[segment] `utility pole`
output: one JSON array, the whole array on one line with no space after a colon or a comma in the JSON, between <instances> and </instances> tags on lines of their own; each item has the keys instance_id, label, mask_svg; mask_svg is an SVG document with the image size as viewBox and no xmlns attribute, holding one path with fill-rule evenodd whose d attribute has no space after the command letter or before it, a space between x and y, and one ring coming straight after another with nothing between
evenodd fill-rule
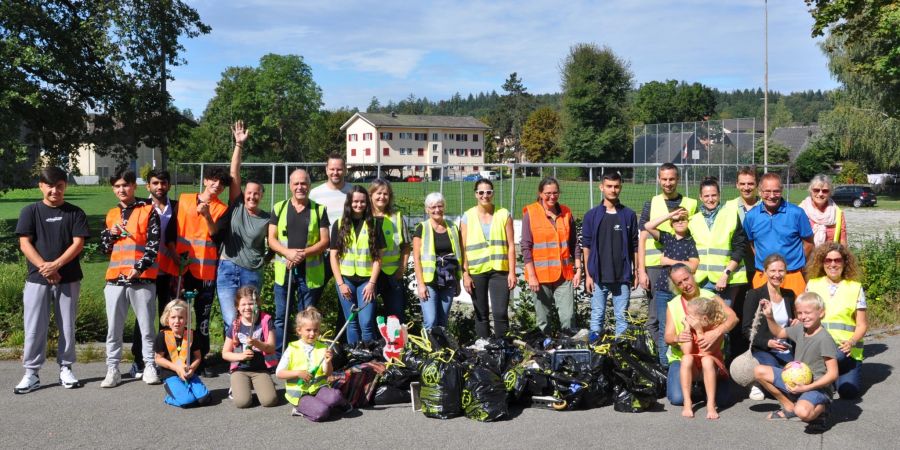
<instances>
[{"instance_id":1,"label":"utility pole","mask_svg":"<svg viewBox=\"0 0 900 450\"><path fill-rule=\"evenodd\" d=\"M764 173L768 173L768 89L768 23L767 0L764 0L765 6L765 63L764 86Z\"/></svg>"}]
</instances>

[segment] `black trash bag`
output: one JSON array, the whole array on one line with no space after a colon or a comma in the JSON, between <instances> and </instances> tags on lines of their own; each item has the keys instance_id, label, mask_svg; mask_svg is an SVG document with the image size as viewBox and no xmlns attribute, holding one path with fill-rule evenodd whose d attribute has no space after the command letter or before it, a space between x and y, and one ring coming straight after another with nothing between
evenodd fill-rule
<instances>
[{"instance_id":1,"label":"black trash bag","mask_svg":"<svg viewBox=\"0 0 900 450\"><path fill-rule=\"evenodd\" d=\"M507 393L503 381L490 369L484 367L474 366L467 372L462 397L462 406L467 418L483 422L490 422L500 420L508 417Z\"/></svg>"},{"instance_id":2,"label":"black trash bag","mask_svg":"<svg viewBox=\"0 0 900 450\"><path fill-rule=\"evenodd\" d=\"M553 395L553 387L550 374L548 372L538 369L529 369L524 370L525 379L527 380L525 393L529 396L544 396Z\"/></svg>"},{"instance_id":3,"label":"black trash bag","mask_svg":"<svg viewBox=\"0 0 900 450\"><path fill-rule=\"evenodd\" d=\"M560 400L552 406L556 410L566 410L587 409L593 406L588 384L577 377L558 372L552 375L551 378L553 389L553 395Z\"/></svg>"},{"instance_id":4,"label":"black trash bag","mask_svg":"<svg viewBox=\"0 0 900 450\"><path fill-rule=\"evenodd\" d=\"M348 361L347 354L342 344L338 342L333 345L332 352L333 355L332 360L332 367L336 370L342 370L348 367ZM329 345L331 345L331 342L325 342Z\"/></svg>"},{"instance_id":5,"label":"black trash bag","mask_svg":"<svg viewBox=\"0 0 900 450\"><path fill-rule=\"evenodd\" d=\"M416 370L407 366L396 364L389 364L382 374L379 383L379 385L389 386L408 391L411 382L419 380L419 372Z\"/></svg>"},{"instance_id":6,"label":"black trash bag","mask_svg":"<svg viewBox=\"0 0 900 450\"><path fill-rule=\"evenodd\" d=\"M424 364L421 371L421 397L423 413L428 417L444 419L456 417L463 414L461 399L463 387L463 377L464 369L462 364L453 360L442 360L433 358Z\"/></svg>"},{"instance_id":7,"label":"black trash bag","mask_svg":"<svg viewBox=\"0 0 900 450\"><path fill-rule=\"evenodd\" d=\"M636 413L648 410L657 404L655 397L638 394L631 392L622 385L616 385L614 388L615 401L614 402L614 410L619 412Z\"/></svg>"},{"instance_id":8,"label":"black trash bag","mask_svg":"<svg viewBox=\"0 0 900 450\"><path fill-rule=\"evenodd\" d=\"M372 343L358 342L355 346L347 350L347 366L350 367L354 366L375 360L381 352L379 351L373 351L374 344Z\"/></svg>"},{"instance_id":9,"label":"black trash bag","mask_svg":"<svg viewBox=\"0 0 900 450\"><path fill-rule=\"evenodd\" d=\"M530 399L530 393L527 389L528 385L528 380L525 372L525 368L521 366L515 366L506 371L503 375L503 380L507 395L507 400L508 404L518 404L527 403Z\"/></svg>"},{"instance_id":10,"label":"black trash bag","mask_svg":"<svg viewBox=\"0 0 900 450\"><path fill-rule=\"evenodd\" d=\"M611 367L610 358L606 355L594 353L592 357L588 389L589 401L592 407L606 406L612 403L614 398L613 383L614 378L611 373Z\"/></svg>"},{"instance_id":11,"label":"black trash bag","mask_svg":"<svg viewBox=\"0 0 900 450\"><path fill-rule=\"evenodd\" d=\"M475 365L488 368L500 377L512 367L522 362L524 356L520 348L503 339L491 338L483 351L477 353L475 357Z\"/></svg>"},{"instance_id":12,"label":"black trash bag","mask_svg":"<svg viewBox=\"0 0 900 450\"><path fill-rule=\"evenodd\" d=\"M618 341L612 348L611 352L613 372L620 381L630 392L660 398L664 396L666 392L667 376L657 360L635 349L631 346L629 341Z\"/></svg>"},{"instance_id":13,"label":"black trash bag","mask_svg":"<svg viewBox=\"0 0 900 450\"><path fill-rule=\"evenodd\" d=\"M407 345L401 354L401 360L406 368L420 373L422 367L426 361L427 357L425 350L413 345Z\"/></svg>"},{"instance_id":14,"label":"black trash bag","mask_svg":"<svg viewBox=\"0 0 900 450\"><path fill-rule=\"evenodd\" d=\"M379 385L376 389L373 400L375 405L383 405L407 403L411 403L411 394L408 388L407 389L403 389L390 385Z\"/></svg>"},{"instance_id":15,"label":"black trash bag","mask_svg":"<svg viewBox=\"0 0 900 450\"><path fill-rule=\"evenodd\" d=\"M431 348L432 352L437 352L445 349L449 349L458 352L460 347L458 342L451 332L443 327L436 326L426 332L431 344Z\"/></svg>"},{"instance_id":16,"label":"black trash bag","mask_svg":"<svg viewBox=\"0 0 900 450\"><path fill-rule=\"evenodd\" d=\"M631 347L636 351L647 357L658 360L658 350L655 342L651 335L643 325L643 323L639 323L629 322L627 329L620 341L624 340L629 342Z\"/></svg>"}]
</instances>

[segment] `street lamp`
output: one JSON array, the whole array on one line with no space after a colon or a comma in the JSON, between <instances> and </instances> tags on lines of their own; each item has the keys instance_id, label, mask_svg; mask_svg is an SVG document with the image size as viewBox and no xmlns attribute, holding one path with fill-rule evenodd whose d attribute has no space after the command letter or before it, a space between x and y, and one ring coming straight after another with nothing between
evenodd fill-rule
<instances>
[{"instance_id":1,"label":"street lamp","mask_svg":"<svg viewBox=\"0 0 900 450\"><path fill-rule=\"evenodd\" d=\"M764 173L768 173L768 23L767 0L764 0L765 20L765 39L764 37L765 45L765 50L764 54L765 62L764 87Z\"/></svg>"}]
</instances>

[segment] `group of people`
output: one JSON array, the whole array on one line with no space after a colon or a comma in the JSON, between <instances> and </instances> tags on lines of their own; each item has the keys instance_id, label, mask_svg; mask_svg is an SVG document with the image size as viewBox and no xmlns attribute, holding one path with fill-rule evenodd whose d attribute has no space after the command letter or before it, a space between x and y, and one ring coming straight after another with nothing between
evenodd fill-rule
<instances>
[{"instance_id":1,"label":"group of people","mask_svg":"<svg viewBox=\"0 0 900 450\"><path fill-rule=\"evenodd\" d=\"M238 407L250 406L253 390L264 406L277 404L269 371L288 381L287 399L297 406L307 396L306 417L346 406L325 390L320 375L330 371L330 353L316 343L322 315L314 308L331 277L345 318L350 320L346 338L349 344L377 339L375 300L381 297L383 313L405 319L405 274L411 258L425 329L446 325L453 300L464 289L471 295L478 338L507 335L509 297L517 282L516 244L511 212L493 203L493 183L485 178L474 182L475 205L454 222L445 217L445 199L437 191L424 197L425 220L408 230L389 182L377 178L367 189L344 181L345 160L332 154L326 162L327 181L313 190L309 172L299 168L289 175L290 198L275 204L271 213L260 209L264 186L252 180L242 186L240 167L247 130L241 121L232 126L235 143L229 172L218 168L204 174L203 191L168 199L170 180L167 172L153 169L148 176L149 199L137 198L135 173L121 170L109 179L118 204L107 213L100 247L111 256L104 290L108 320L107 371L101 387L119 385L124 326L129 304L136 314L132 374L149 384L166 383L167 403L180 406L205 402L208 394L196 375L216 376L207 363L211 303L218 297L225 333L222 357L231 363L232 395ZM534 292L537 327L549 334L551 312L557 310L562 328L574 328L575 289L582 284L591 297L590 331L593 337L604 332L607 300L613 302L615 335L624 334L631 289L640 286L649 294L648 323L664 366L668 367L668 399L692 417L691 381L704 382L710 419L717 417L716 406L727 402L725 356L750 348L762 366L776 370L793 359L813 358L797 338L797 320L807 332L821 302L822 323L837 351L824 356L827 364L812 364L818 381L832 376L842 398L859 395L866 304L857 263L847 247L847 222L830 197L831 179L818 175L810 185L810 196L797 207L783 200L780 176L743 168L737 175L738 198L722 203L716 179L701 182L699 202L678 193L679 169L668 162L657 169L660 192L645 203L639 215L619 201L624 182L617 172L604 173L599 186L604 201L585 214L579 234L572 210L560 202L561 184L551 177L540 181L537 200L523 208L520 245L527 288ZM53 167L42 170L39 183L44 199L23 209L16 229L29 269L24 291L25 319L24 377L14 391L23 394L39 387L51 304L55 309L59 334L60 383L68 388L81 385L70 368L74 362L74 320L81 275L78 257L89 234L84 212L64 200L66 173ZM809 396L782 395L770 373L760 369L750 398L761 400L766 389L785 405L775 418L803 412ZM274 266L274 316L259 312L261 269L271 260ZM294 328L300 340L287 344L290 313L298 312ZM768 319L754 339L746 342L754 321ZM192 309L179 295L191 291ZM159 333L154 328L156 312L162 311ZM813 399L821 404L831 400L824 394ZM218 198L228 188L227 204ZM198 329L189 330L193 313Z\"/></svg>"}]
</instances>

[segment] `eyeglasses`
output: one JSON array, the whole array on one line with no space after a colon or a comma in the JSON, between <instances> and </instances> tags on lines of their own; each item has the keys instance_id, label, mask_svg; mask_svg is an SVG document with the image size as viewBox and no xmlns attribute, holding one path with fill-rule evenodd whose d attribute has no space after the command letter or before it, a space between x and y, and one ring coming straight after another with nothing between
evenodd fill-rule
<instances>
[{"instance_id":1,"label":"eyeglasses","mask_svg":"<svg viewBox=\"0 0 900 450\"><path fill-rule=\"evenodd\" d=\"M830 189L824 188L811 188L812 193L818 194L819 193L827 194L830 193Z\"/></svg>"},{"instance_id":2,"label":"eyeglasses","mask_svg":"<svg viewBox=\"0 0 900 450\"><path fill-rule=\"evenodd\" d=\"M475 193L479 196L492 196L494 192L493 190L479 190Z\"/></svg>"},{"instance_id":3,"label":"eyeglasses","mask_svg":"<svg viewBox=\"0 0 900 450\"><path fill-rule=\"evenodd\" d=\"M760 193L766 196L771 196L776 197L774 196L779 196L783 193L782 192L781 190L765 190Z\"/></svg>"},{"instance_id":4,"label":"eyeglasses","mask_svg":"<svg viewBox=\"0 0 900 450\"><path fill-rule=\"evenodd\" d=\"M826 258L828 257L824 258L823 262L825 265L838 264L843 264L843 257L831 258Z\"/></svg>"},{"instance_id":5,"label":"eyeglasses","mask_svg":"<svg viewBox=\"0 0 900 450\"><path fill-rule=\"evenodd\" d=\"M547 197L559 197L561 193L557 192L550 192L548 193L543 193L541 194Z\"/></svg>"}]
</instances>

